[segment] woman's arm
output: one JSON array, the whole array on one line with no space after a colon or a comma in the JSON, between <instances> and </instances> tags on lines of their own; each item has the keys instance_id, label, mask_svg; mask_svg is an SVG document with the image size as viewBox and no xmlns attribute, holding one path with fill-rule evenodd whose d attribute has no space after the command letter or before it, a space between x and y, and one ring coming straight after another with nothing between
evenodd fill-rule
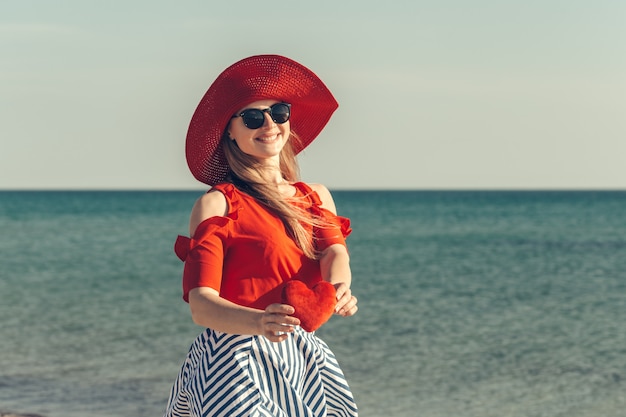
<instances>
[{"instance_id":1,"label":"woman's arm","mask_svg":"<svg viewBox=\"0 0 626 417\"><path fill-rule=\"evenodd\" d=\"M274 342L281 342L287 338L286 333L294 331L293 326L299 325L300 321L296 318L291 316L295 311L292 306L281 304L271 304L264 311L238 305L220 297L216 290L206 287L200 287L191 290L189 294L189 302L193 321L200 326L227 333L236 334L262 335Z\"/></svg>"},{"instance_id":2,"label":"woman's arm","mask_svg":"<svg viewBox=\"0 0 626 417\"><path fill-rule=\"evenodd\" d=\"M272 304L264 310L260 310L241 306L220 297L217 290L207 287L193 288L189 293L189 303L193 321L197 324L214 330L232 334L262 335L274 342L280 342L287 338L286 333L294 331L292 327L300 324L299 319L289 316L294 313L293 307L282 304ZM227 215L228 209L227 201L221 192L209 192L198 199L193 208L190 218L190 235L193 236L198 225L210 217Z\"/></svg>"},{"instance_id":3,"label":"woman's arm","mask_svg":"<svg viewBox=\"0 0 626 417\"><path fill-rule=\"evenodd\" d=\"M358 300L351 292L351 270L349 264L349 255L345 246L341 244L334 244L323 250L320 260L320 266L322 277L325 281L329 282L335 286L337 297L336 313L343 316L350 316L355 314L358 309L357 304ZM318 194L322 203L322 207L336 214L336 208L331 194L327 188L320 184L311 184L311 188Z\"/></svg>"},{"instance_id":4,"label":"woman's arm","mask_svg":"<svg viewBox=\"0 0 626 417\"><path fill-rule=\"evenodd\" d=\"M336 290L337 300L337 304L334 311L341 316L352 316L358 311L357 303L358 301L356 297L352 295L350 287L351 283L351 273L349 265L349 257L346 247L341 244L334 244L324 250L320 259L320 265L322 277L324 280L333 284Z\"/></svg>"}]
</instances>

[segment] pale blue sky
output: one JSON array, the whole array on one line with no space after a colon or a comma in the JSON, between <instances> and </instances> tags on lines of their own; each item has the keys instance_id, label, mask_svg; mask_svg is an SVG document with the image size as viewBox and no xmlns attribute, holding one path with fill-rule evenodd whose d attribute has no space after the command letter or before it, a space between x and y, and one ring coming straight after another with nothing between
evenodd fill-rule
<instances>
[{"instance_id":1,"label":"pale blue sky","mask_svg":"<svg viewBox=\"0 0 626 417\"><path fill-rule=\"evenodd\" d=\"M152 188L176 189L203 188L190 174L184 160L184 140L190 116L209 85L224 68L245 56L262 53L284 54L312 68L332 90L341 105L325 131L301 157L303 179L336 188L410 188L423 189L626 188L626 0L555 1L433 0L383 1L179 1L1 0L0 13L0 189L31 188Z\"/></svg>"}]
</instances>

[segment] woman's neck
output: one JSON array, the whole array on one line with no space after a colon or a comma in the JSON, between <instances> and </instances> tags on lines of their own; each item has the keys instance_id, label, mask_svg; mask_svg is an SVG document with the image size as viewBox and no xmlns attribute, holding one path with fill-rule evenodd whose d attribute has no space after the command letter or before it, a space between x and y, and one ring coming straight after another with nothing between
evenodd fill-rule
<instances>
[{"instance_id":1,"label":"woman's neck","mask_svg":"<svg viewBox=\"0 0 626 417\"><path fill-rule=\"evenodd\" d=\"M272 184L277 186L288 183L288 182L283 176L278 163L274 164L265 164L262 169L263 170L262 175L264 181L268 184Z\"/></svg>"}]
</instances>

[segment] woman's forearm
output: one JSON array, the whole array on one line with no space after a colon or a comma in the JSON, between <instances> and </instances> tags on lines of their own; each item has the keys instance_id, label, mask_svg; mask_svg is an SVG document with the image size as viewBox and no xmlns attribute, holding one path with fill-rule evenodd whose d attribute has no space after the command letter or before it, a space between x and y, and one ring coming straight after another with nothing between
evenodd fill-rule
<instances>
[{"instance_id":1,"label":"woman's forearm","mask_svg":"<svg viewBox=\"0 0 626 417\"><path fill-rule=\"evenodd\" d=\"M264 311L238 305L220 297L216 291L210 288L201 287L191 290L189 294L189 304L193 321L200 326L210 328L217 331L234 334L243 334L256 335L261 334L261 318Z\"/></svg>"},{"instance_id":2,"label":"woman's forearm","mask_svg":"<svg viewBox=\"0 0 626 417\"><path fill-rule=\"evenodd\" d=\"M320 259L320 267L323 280L327 281L334 285L344 282L349 288L351 284L351 272L349 262L349 255L345 246L336 243L325 250Z\"/></svg>"},{"instance_id":3,"label":"woman's forearm","mask_svg":"<svg viewBox=\"0 0 626 417\"><path fill-rule=\"evenodd\" d=\"M350 288L352 278L349 263L349 255L345 246L338 244L328 247L320 259L320 266L323 280L332 283L336 290L337 302L335 308L335 312L342 316L350 316L355 314L358 309L357 304L358 300L353 296Z\"/></svg>"},{"instance_id":4,"label":"woman's forearm","mask_svg":"<svg viewBox=\"0 0 626 417\"><path fill-rule=\"evenodd\" d=\"M206 287L191 289L189 296L189 302L193 321L198 325L229 334L252 335L261 335L273 342L281 342L287 339L287 333L293 332L295 326L299 326L300 320L292 316L295 311L293 307L285 304L270 304L264 311L239 305L220 297L216 290Z\"/></svg>"}]
</instances>

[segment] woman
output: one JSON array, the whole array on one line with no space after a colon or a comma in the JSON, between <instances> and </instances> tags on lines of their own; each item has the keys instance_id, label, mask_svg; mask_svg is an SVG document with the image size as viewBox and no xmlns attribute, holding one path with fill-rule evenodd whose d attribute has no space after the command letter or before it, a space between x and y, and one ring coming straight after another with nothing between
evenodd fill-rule
<instances>
[{"instance_id":1,"label":"woman","mask_svg":"<svg viewBox=\"0 0 626 417\"><path fill-rule=\"evenodd\" d=\"M244 59L232 65L219 75L202 99L191 120L186 143L187 161L193 176L213 188L196 202L191 213L189 238L179 236L175 246L176 253L185 263L183 275L183 299L189 303L193 321L206 329L193 344L170 395L166 416L357 416L357 410L350 390L332 352L313 332L333 313L345 317L357 313L357 300L350 291L351 275L345 239L350 232L348 219L337 216L332 196L324 186L299 182L296 155L312 142L327 123L338 105L329 90L313 72L295 61L276 55L259 55Z\"/></svg>"}]
</instances>

